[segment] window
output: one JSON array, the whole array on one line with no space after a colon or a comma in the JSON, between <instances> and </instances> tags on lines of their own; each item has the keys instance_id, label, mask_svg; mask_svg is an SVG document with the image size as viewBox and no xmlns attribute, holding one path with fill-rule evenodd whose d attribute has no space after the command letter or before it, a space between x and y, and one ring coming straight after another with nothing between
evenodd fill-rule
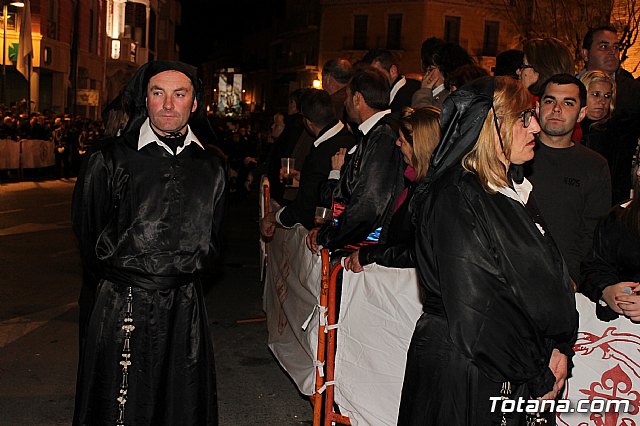
<instances>
[{"instance_id":1,"label":"window","mask_svg":"<svg viewBox=\"0 0 640 426\"><path fill-rule=\"evenodd\" d=\"M483 56L496 56L498 49L499 31L500 23L496 21L485 21L484 31L483 52Z\"/></svg>"},{"instance_id":2,"label":"window","mask_svg":"<svg viewBox=\"0 0 640 426\"><path fill-rule=\"evenodd\" d=\"M94 53L98 53L98 30L97 32L98 24L97 20L98 14L96 11L96 0L91 0L89 4L89 52Z\"/></svg>"},{"instance_id":3,"label":"window","mask_svg":"<svg viewBox=\"0 0 640 426\"><path fill-rule=\"evenodd\" d=\"M445 16L444 37L445 42L449 42L458 44L459 42L460 30L461 18L453 16Z\"/></svg>"},{"instance_id":4,"label":"window","mask_svg":"<svg viewBox=\"0 0 640 426\"><path fill-rule=\"evenodd\" d=\"M54 39L57 39L58 26L59 10L58 0L49 0L49 6L47 24L47 36Z\"/></svg>"},{"instance_id":5,"label":"window","mask_svg":"<svg viewBox=\"0 0 640 426\"><path fill-rule=\"evenodd\" d=\"M368 16L366 15L354 15L354 25L353 50L366 50L367 46Z\"/></svg>"},{"instance_id":6,"label":"window","mask_svg":"<svg viewBox=\"0 0 640 426\"><path fill-rule=\"evenodd\" d=\"M139 44L142 48L146 48L146 27L147 23L146 14L146 7L144 4L127 2L125 8L125 33L128 33L129 37Z\"/></svg>"},{"instance_id":7,"label":"window","mask_svg":"<svg viewBox=\"0 0 640 426\"><path fill-rule=\"evenodd\" d=\"M149 23L149 49L153 51L155 51L156 45L155 47L156 37L156 15L155 11L152 7L150 10Z\"/></svg>"},{"instance_id":8,"label":"window","mask_svg":"<svg viewBox=\"0 0 640 426\"><path fill-rule=\"evenodd\" d=\"M390 14L388 17L387 44L387 48L396 50L401 48L402 16L403 18L402 14Z\"/></svg>"},{"instance_id":9,"label":"window","mask_svg":"<svg viewBox=\"0 0 640 426\"><path fill-rule=\"evenodd\" d=\"M10 30L17 31L18 29L17 24L16 26L17 20L17 13L9 8L8 7L7 18L7 29ZM4 25L3 21L4 17L0 12L0 26ZM13 8L13 6L10 7Z\"/></svg>"}]
</instances>

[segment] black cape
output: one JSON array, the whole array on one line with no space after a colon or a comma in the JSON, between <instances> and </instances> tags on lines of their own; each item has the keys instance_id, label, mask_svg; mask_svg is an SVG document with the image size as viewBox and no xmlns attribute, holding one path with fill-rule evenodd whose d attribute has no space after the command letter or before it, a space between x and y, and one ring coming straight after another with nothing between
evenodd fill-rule
<instances>
[{"instance_id":1,"label":"black cape","mask_svg":"<svg viewBox=\"0 0 640 426\"><path fill-rule=\"evenodd\" d=\"M421 207L416 238L416 259L424 313L417 324L409 350L399 418L399 425L445 424L450 425L479 425L500 424L500 413L489 413L490 397L499 397L502 382L512 382L514 396L539 397L552 389L555 379L548 365L554 347L571 358L578 323L571 282L561 257L548 232L542 233L542 224L533 222L537 215L517 201L499 193L491 194L485 191L476 176L459 167L451 170L435 184ZM525 420L514 418L515 425Z\"/></svg>"}]
</instances>

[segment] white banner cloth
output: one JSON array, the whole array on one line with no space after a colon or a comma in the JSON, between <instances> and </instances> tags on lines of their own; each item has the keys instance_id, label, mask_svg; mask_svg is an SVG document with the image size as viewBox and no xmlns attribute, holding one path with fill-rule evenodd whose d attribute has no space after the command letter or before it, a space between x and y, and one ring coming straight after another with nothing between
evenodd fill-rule
<instances>
[{"instance_id":1,"label":"white banner cloth","mask_svg":"<svg viewBox=\"0 0 640 426\"><path fill-rule=\"evenodd\" d=\"M300 225L288 230L277 228L273 238L269 245L269 257L263 297L263 307L267 315L267 324L269 335L268 345L281 365L290 375L301 393L311 396L315 391L315 373L314 360L316 360L319 317L318 307L321 284L321 257L314 255L306 248L305 241L307 230ZM312 318L307 328L303 330L302 326L311 314Z\"/></svg>"},{"instance_id":2,"label":"white banner cloth","mask_svg":"<svg viewBox=\"0 0 640 426\"><path fill-rule=\"evenodd\" d=\"M44 140L36 140L25 139L21 140L22 146L22 168L42 168L55 165L54 144L52 141Z\"/></svg>"},{"instance_id":3,"label":"white banner cloth","mask_svg":"<svg viewBox=\"0 0 640 426\"><path fill-rule=\"evenodd\" d=\"M14 141L10 139L0 139L0 169L18 169L20 166L20 142Z\"/></svg>"},{"instance_id":4,"label":"white banner cloth","mask_svg":"<svg viewBox=\"0 0 640 426\"><path fill-rule=\"evenodd\" d=\"M408 348L417 321L422 312L415 269L404 269L388 268L373 264L365 267L364 271L358 274L344 271L341 303L338 325L335 382L335 400L343 413L349 417L352 425L396 425Z\"/></svg>"},{"instance_id":5,"label":"white banner cloth","mask_svg":"<svg viewBox=\"0 0 640 426\"><path fill-rule=\"evenodd\" d=\"M640 324L635 324L625 317L621 317L613 321L605 322L596 319L595 304L581 294L576 294L576 303L580 318L578 338L575 347L573 377L567 381L564 398L572 401L572 408L576 407L577 400L592 399L606 399L628 400L631 408L628 413L567 413L559 414L557 424L561 426L640 426Z\"/></svg>"}]
</instances>

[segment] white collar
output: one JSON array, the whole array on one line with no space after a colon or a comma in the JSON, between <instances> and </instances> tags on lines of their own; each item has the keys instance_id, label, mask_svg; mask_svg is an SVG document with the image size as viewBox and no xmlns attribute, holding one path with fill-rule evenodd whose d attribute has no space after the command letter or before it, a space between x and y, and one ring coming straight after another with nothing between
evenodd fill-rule
<instances>
[{"instance_id":1,"label":"white collar","mask_svg":"<svg viewBox=\"0 0 640 426\"><path fill-rule=\"evenodd\" d=\"M377 112L370 117L359 125L358 129L365 135L372 129L375 124L387 114L391 113L390 109L385 110Z\"/></svg>"},{"instance_id":2,"label":"white collar","mask_svg":"<svg viewBox=\"0 0 640 426\"><path fill-rule=\"evenodd\" d=\"M402 77L395 83L390 92L390 104L394 99L398 91L406 84L406 80L404 76L400 76Z\"/></svg>"},{"instance_id":3,"label":"white collar","mask_svg":"<svg viewBox=\"0 0 640 426\"><path fill-rule=\"evenodd\" d=\"M333 126L333 127L329 129L314 141L314 146L317 147L323 142L331 138L337 134L344 128L344 124L340 121Z\"/></svg>"},{"instance_id":4,"label":"white collar","mask_svg":"<svg viewBox=\"0 0 640 426\"><path fill-rule=\"evenodd\" d=\"M193 133L187 124L187 134L185 140L184 145L178 147L175 154L173 152L167 145L158 139L158 138L151 128L149 118L147 118L141 127L140 130L138 142L138 150L140 150L149 144L155 142L173 155L177 155L187 146L193 141L201 148L205 149L201 143Z\"/></svg>"},{"instance_id":5,"label":"white collar","mask_svg":"<svg viewBox=\"0 0 640 426\"><path fill-rule=\"evenodd\" d=\"M434 97L438 95L445 90L445 88L444 84L442 84L437 87L433 89L432 93Z\"/></svg>"},{"instance_id":6,"label":"white collar","mask_svg":"<svg viewBox=\"0 0 640 426\"><path fill-rule=\"evenodd\" d=\"M521 184L513 182L514 188L508 187L496 187L489 183L489 187L505 196L518 202L523 205L527 203L531 192L533 188L532 183L525 178Z\"/></svg>"}]
</instances>

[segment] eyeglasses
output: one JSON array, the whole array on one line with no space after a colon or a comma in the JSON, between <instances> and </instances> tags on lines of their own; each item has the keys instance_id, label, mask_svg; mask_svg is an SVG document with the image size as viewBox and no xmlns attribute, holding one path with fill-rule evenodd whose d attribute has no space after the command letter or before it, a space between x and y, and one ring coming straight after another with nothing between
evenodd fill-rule
<instances>
[{"instance_id":1,"label":"eyeglasses","mask_svg":"<svg viewBox=\"0 0 640 426\"><path fill-rule=\"evenodd\" d=\"M523 121L523 128L527 128L531 124L532 118L536 116L536 114L535 109L531 108L533 109L528 109L520 113L517 117Z\"/></svg>"},{"instance_id":2,"label":"eyeglasses","mask_svg":"<svg viewBox=\"0 0 640 426\"><path fill-rule=\"evenodd\" d=\"M524 71L525 69L529 68L533 69L534 67L531 65L523 63L524 64L521 64L519 68L520 72Z\"/></svg>"}]
</instances>

